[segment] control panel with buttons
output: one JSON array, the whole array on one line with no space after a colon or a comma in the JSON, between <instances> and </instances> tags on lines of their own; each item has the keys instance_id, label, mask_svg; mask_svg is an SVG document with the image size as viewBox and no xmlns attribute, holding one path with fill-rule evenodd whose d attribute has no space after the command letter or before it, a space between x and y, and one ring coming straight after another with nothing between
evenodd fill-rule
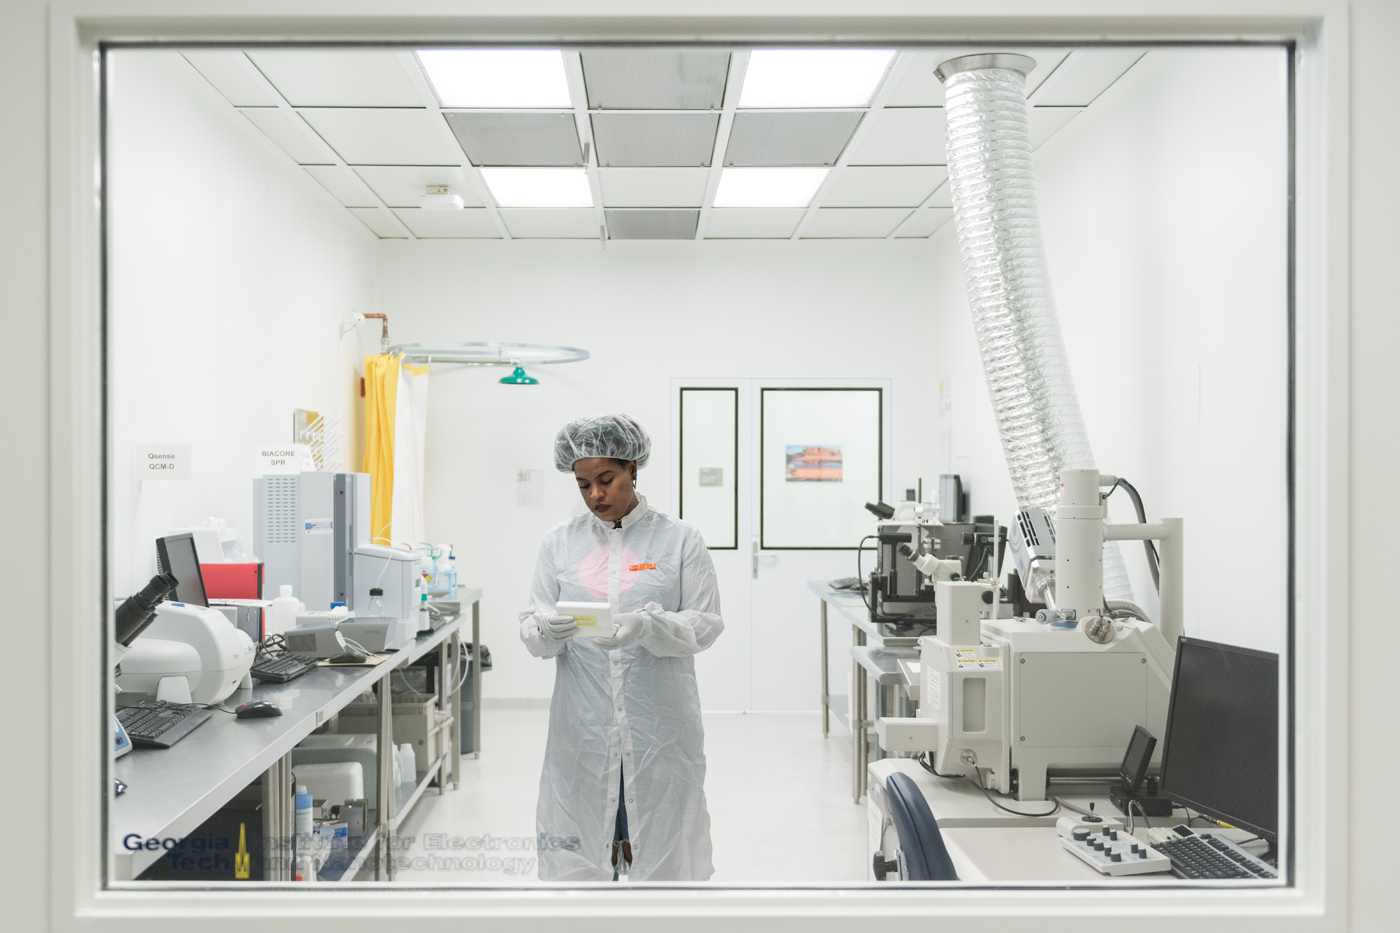
<instances>
[{"instance_id":1,"label":"control panel with buttons","mask_svg":"<svg viewBox=\"0 0 1400 933\"><path fill-rule=\"evenodd\" d=\"M1100 828L1078 825L1067 833L1061 833L1060 840L1063 845L1081 859L1102 873L1114 876L1171 871L1172 862L1148 845L1118 828L1107 826Z\"/></svg>"}]
</instances>

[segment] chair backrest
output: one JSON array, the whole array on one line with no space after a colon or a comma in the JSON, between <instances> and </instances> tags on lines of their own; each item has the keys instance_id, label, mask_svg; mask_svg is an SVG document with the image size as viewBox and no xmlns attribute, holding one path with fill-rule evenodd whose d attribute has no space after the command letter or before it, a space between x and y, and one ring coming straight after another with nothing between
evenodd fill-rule
<instances>
[{"instance_id":1,"label":"chair backrest","mask_svg":"<svg viewBox=\"0 0 1400 933\"><path fill-rule=\"evenodd\" d=\"M935 819L922 793L913 779L906 774L895 771L886 781L888 804L892 821L897 834L909 880L946 881L959 880Z\"/></svg>"}]
</instances>

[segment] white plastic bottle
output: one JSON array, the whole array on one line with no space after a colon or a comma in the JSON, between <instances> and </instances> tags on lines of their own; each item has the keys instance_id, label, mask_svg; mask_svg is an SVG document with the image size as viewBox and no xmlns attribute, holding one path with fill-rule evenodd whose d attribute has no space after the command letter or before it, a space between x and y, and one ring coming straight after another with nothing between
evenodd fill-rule
<instances>
[{"instance_id":1,"label":"white plastic bottle","mask_svg":"<svg viewBox=\"0 0 1400 933\"><path fill-rule=\"evenodd\" d=\"M283 634L296 626L297 615L305 606L292 594L293 588L288 583L280 586L280 596L272 600L266 614L265 637Z\"/></svg>"},{"instance_id":2,"label":"white plastic bottle","mask_svg":"<svg viewBox=\"0 0 1400 933\"><path fill-rule=\"evenodd\" d=\"M419 634L431 632L431 618L428 606L428 596L427 592L422 592L420 600L420 604L417 623L417 631Z\"/></svg>"},{"instance_id":3,"label":"white plastic bottle","mask_svg":"<svg viewBox=\"0 0 1400 933\"><path fill-rule=\"evenodd\" d=\"M314 872L309 854L310 843L314 828L312 811L313 799L305 785L298 785L295 797L295 851L294 878L298 881L315 881Z\"/></svg>"},{"instance_id":4,"label":"white plastic bottle","mask_svg":"<svg viewBox=\"0 0 1400 933\"><path fill-rule=\"evenodd\" d=\"M399 753L403 778L402 783L416 783L417 779L416 756L413 747L410 743L404 743L400 746Z\"/></svg>"}]
</instances>

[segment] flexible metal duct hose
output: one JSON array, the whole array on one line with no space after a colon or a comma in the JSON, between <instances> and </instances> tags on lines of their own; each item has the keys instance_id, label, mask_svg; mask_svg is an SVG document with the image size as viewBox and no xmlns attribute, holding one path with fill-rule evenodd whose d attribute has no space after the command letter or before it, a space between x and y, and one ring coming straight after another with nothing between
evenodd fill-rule
<instances>
[{"instance_id":1,"label":"flexible metal duct hose","mask_svg":"<svg viewBox=\"0 0 1400 933\"><path fill-rule=\"evenodd\" d=\"M1024 84L1035 60L1019 54L979 54L946 61L934 72L944 84L948 167L956 233L985 376L1018 506L1042 508L1053 514L1058 502L1061 470L1095 468L1057 316L1040 231ZM1112 597L1131 598L1132 593L1116 541L1105 546L1105 592ZM1032 596L1044 591L1045 580L1025 581Z\"/></svg>"}]
</instances>

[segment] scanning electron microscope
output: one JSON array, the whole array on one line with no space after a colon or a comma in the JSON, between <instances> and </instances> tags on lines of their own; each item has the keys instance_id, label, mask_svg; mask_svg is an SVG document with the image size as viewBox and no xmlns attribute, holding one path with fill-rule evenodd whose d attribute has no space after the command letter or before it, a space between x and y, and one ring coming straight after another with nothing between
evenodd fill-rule
<instances>
[{"instance_id":1,"label":"scanning electron microscope","mask_svg":"<svg viewBox=\"0 0 1400 933\"><path fill-rule=\"evenodd\" d=\"M941 579L936 582L937 635L921 637L921 702L916 718L880 719L879 730L887 751L928 752L936 773L968 776L989 788L1022 800L1045 800L1048 776L1112 772L1121 761L1125 742L1139 724L1158 736L1164 733L1176 640L1183 633L1183 520L1165 519L1159 523L1107 524L1104 498L1119 480L1095 470L1064 470L1061 475L1061 495L1053 522L1041 510L1023 510L1015 524L1011 552L1027 591L1047 606L1033 618L1001 618L999 583L994 579L971 581ZM1160 613L1156 625L1131 603L1104 602L1103 545L1106 540L1156 540L1160 546Z\"/></svg>"}]
</instances>

